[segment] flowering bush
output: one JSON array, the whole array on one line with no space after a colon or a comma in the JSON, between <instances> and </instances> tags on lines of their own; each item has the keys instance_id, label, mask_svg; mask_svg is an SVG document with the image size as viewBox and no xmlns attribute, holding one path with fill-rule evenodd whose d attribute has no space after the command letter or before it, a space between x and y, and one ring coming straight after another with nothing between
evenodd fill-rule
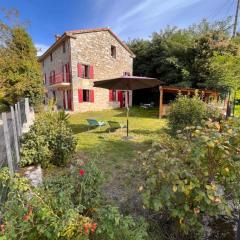
<instances>
[{"instance_id":1,"label":"flowering bush","mask_svg":"<svg viewBox=\"0 0 240 240\"><path fill-rule=\"evenodd\" d=\"M0 174L0 182L10 189L6 203L2 206L1 211L3 214L4 232L7 239L18 239L20 235L22 239L34 240L37 239L76 239L87 240L90 236L94 234L97 228L97 224L92 217L93 213L98 206L99 198L99 189L102 177L100 173L96 168L92 162L81 167L81 176L79 173L79 166L77 165L65 171L65 173L45 180L43 186L36 188L31 187L26 179L20 177L17 173L12 179L8 174L8 170L4 169Z\"/></svg>"},{"instance_id":2,"label":"flowering bush","mask_svg":"<svg viewBox=\"0 0 240 240\"><path fill-rule=\"evenodd\" d=\"M144 171L146 175L146 185L139 188L143 192L144 202L145 206L157 212L164 212L172 218L180 232L186 234L192 231L200 234L202 229L203 219L206 216L217 216L223 214L231 216L233 208L228 203L229 199L238 204L240 176L240 153L239 149L240 141L240 121L229 120L231 121L221 123L208 121L202 126L200 126L190 135L185 135L185 131L180 132L176 139L153 145L152 149L146 152L142 158Z\"/></svg>"}]
</instances>

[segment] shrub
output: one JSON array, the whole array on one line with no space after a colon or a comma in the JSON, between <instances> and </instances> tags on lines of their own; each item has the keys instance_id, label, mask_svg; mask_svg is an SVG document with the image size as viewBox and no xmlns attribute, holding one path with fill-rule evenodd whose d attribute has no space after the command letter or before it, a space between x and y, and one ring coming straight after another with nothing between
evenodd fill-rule
<instances>
[{"instance_id":1,"label":"shrub","mask_svg":"<svg viewBox=\"0 0 240 240\"><path fill-rule=\"evenodd\" d=\"M220 114L218 110L212 106L208 106L205 102L202 101L200 97L196 94L196 95L192 97L179 95L175 101L173 103L170 109L169 118L169 125L174 134L178 131L176 130L182 130L188 126L192 126L201 125L201 121L204 119L212 118L217 120L218 119L219 119Z\"/></svg>"},{"instance_id":2,"label":"shrub","mask_svg":"<svg viewBox=\"0 0 240 240\"><path fill-rule=\"evenodd\" d=\"M171 218L175 220L176 228L182 233L187 234L191 231L200 234L203 226L203 218L206 216L216 216L224 214L230 216L232 213L232 205L227 204L229 200L238 203L239 190L238 186L240 182L239 174L240 168L240 157L238 148L240 143L240 122L231 121L221 124L209 121L204 123L204 126L199 126L192 134L190 139L186 138L184 132L178 135L178 139L174 139L158 144L154 144L152 148L144 154L142 159L144 172L146 176L146 185L141 187L143 191L144 205L158 213L165 210Z\"/></svg>"},{"instance_id":3,"label":"shrub","mask_svg":"<svg viewBox=\"0 0 240 240\"><path fill-rule=\"evenodd\" d=\"M59 113L48 112L40 114L34 124L31 128L29 132L24 135L21 141L21 160L20 165L23 166L34 164L40 164L44 167L47 167L49 163L52 163L59 166L64 166L73 154L75 151L76 145L76 141L73 136L71 129L68 125L66 115Z\"/></svg>"},{"instance_id":4,"label":"shrub","mask_svg":"<svg viewBox=\"0 0 240 240\"><path fill-rule=\"evenodd\" d=\"M49 177L44 181L43 186L36 188L30 186L27 179L21 177L17 174L10 178L8 169L0 170L0 183L9 188L8 199L0 209L1 214L3 218L3 225L5 238L10 240L17 239L20 235L22 240L34 240L36 239L55 240L59 239L64 240L83 240L96 239L120 240L124 239L131 240L143 240L147 238L146 225L142 220L135 222L132 217L126 216L126 217L119 213L118 209L110 206L102 207L103 202L101 202L100 187L103 179L100 171L96 167L92 161L85 164L78 162L74 162L74 165L53 177Z\"/></svg>"},{"instance_id":5,"label":"shrub","mask_svg":"<svg viewBox=\"0 0 240 240\"><path fill-rule=\"evenodd\" d=\"M147 228L147 226L145 222L141 218L138 222L134 221L132 217L128 216L124 216L120 214L118 209L119 208L110 206L105 206L107 207L102 208L98 211L99 221L99 226L96 233L96 239L121 240L125 239L130 240L141 240L148 239Z\"/></svg>"},{"instance_id":6,"label":"shrub","mask_svg":"<svg viewBox=\"0 0 240 240\"><path fill-rule=\"evenodd\" d=\"M12 179L8 174L8 170L6 169L0 172L0 182L8 186L10 191L8 195L8 200L1 209L3 219L6 238L10 240L19 238L31 240L40 239L44 239L79 240L77 239L86 240L93 235L98 225L92 217L93 213L98 206L99 196L99 189L102 178L99 172L92 161L86 165L76 165L70 169L66 169L65 172L54 177L48 178L44 181L43 186L36 188L31 187L26 179L20 177L17 173Z\"/></svg>"}]
</instances>

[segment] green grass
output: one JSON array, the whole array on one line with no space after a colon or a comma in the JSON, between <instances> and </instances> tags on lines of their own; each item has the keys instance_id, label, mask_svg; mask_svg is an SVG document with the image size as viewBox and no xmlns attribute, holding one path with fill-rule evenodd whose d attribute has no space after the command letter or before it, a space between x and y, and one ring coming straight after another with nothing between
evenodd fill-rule
<instances>
[{"instance_id":1,"label":"green grass","mask_svg":"<svg viewBox=\"0 0 240 240\"><path fill-rule=\"evenodd\" d=\"M148 109L132 108L130 109L129 128L129 135L133 137L133 139L127 141L122 138L126 135L126 129L120 130L109 133L108 130L108 126L101 129L97 128L89 131L86 119L91 118L103 121L114 120L126 124L126 109L108 110L97 112L93 112L79 113L75 114L70 117L70 123L78 142L77 149L81 155L90 159L97 158L97 164L104 173L107 178L106 184L109 184L109 191L116 184L122 188L123 188L131 182L134 174L134 165L139 153L149 149L153 141L159 141L163 132L163 130L166 125L166 119L158 119L158 109Z\"/></svg>"},{"instance_id":2,"label":"green grass","mask_svg":"<svg viewBox=\"0 0 240 240\"><path fill-rule=\"evenodd\" d=\"M235 108L236 116L240 117L240 105L236 105Z\"/></svg>"}]
</instances>

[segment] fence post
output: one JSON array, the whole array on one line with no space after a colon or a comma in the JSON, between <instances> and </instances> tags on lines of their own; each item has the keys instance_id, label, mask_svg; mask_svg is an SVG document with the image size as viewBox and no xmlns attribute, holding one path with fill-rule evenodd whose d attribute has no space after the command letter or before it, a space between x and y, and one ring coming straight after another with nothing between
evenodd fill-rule
<instances>
[{"instance_id":1,"label":"fence post","mask_svg":"<svg viewBox=\"0 0 240 240\"><path fill-rule=\"evenodd\" d=\"M18 139L16 125L16 121L15 116L14 109L11 105L11 114L13 125L13 129L14 141L15 151L16 155L17 163L20 161L19 148L18 143Z\"/></svg>"},{"instance_id":2,"label":"fence post","mask_svg":"<svg viewBox=\"0 0 240 240\"><path fill-rule=\"evenodd\" d=\"M17 103L19 116L20 130L20 136L22 133L22 125L23 127L22 123L21 114L20 102L18 101Z\"/></svg>"},{"instance_id":3,"label":"fence post","mask_svg":"<svg viewBox=\"0 0 240 240\"><path fill-rule=\"evenodd\" d=\"M21 131L20 133L21 126L20 125L19 118L18 107L16 103L15 105L15 111L16 119L17 127L17 131L19 138L21 135Z\"/></svg>"},{"instance_id":4,"label":"fence post","mask_svg":"<svg viewBox=\"0 0 240 240\"><path fill-rule=\"evenodd\" d=\"M4 113L6 112L2 113L3 127L4 131L4 135L6 150L7 156L7 160L10 173L10 174L12 177L14 172L13 165L13 161L11 152L10 139L8 128L7 117L6 113Z\"/></svg>"},{"instance_id":5,"label":"fence post","mask_svg":"<svg viewBox=\"0 0 240 240\"><path fill-rule=\"evenodd\" d=\"M27 98L25 98L25 111L27 123L29 123L29 119L30 121L29 116L30 112L29 103L29 99Z\"/></svg>"}]
</instances>

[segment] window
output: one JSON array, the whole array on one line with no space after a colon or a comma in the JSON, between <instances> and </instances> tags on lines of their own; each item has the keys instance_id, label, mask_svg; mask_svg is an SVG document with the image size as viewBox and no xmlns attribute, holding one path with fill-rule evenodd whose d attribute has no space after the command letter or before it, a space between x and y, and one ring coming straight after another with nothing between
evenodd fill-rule
<instances>
[{"instance_id":1,"label":"window","mask_svg":"<svg viewBox=\"0 0 240 240\"><path fill-rule=\"evenodd\" d=\"M116 46L111 45L111 56L114 58L116 58Z\"/></svg>"},{"instance_id":2,"label":"window","mask_svg":"<svg viewBox=\"0 0 240 240\"><path fill-rule=\"evenodd\" d=\"M65 53L66 52L65 41L63 41L63 46L62 44L63 48L63 53Z\"/></svg>"},{"instance_id":3,"label":"window","mask_svg":"<svg viewBox=\"0 0 240 240\"><path fill-rule=\"evenodd\" d=\"M113 101L117 101L117 95L116 90L114 90L112 91Z\"/></svg>"},{"instance_id":4,"label":"window","mask_svg":"<svg viewBox=\"0 0 240 240\"><path fill-rule=\"evenodd\" d=\"M123 76L130 76L131 75L130 72L125 72L124 71Z\"/></svg>"},{"instance_id":5,"label":"window","mask_svg":"<svg viewBox=\"0 0 240 240\"><path fill-rule=\"evenodd\" d=\"M83 89L83 102L90 102L90 90Z\"/></svg>"},{"instance_id":6,"label":"window","mask_svg":"<svg viewBox=\"0 0 240 240\"><path fill-rule=\"evenodd\" d=\"M50 55L50 61L52 61L53 60L52 53Z\"/></svg>"},{"instance_id":7,"label":"window","mask_svg":"<svg viewBox=\"0 0 240 240\"><path fill-rule=\"evenodd\" d=\"M82 72L82 77L85 78L90 78L90 73L89 75L90 70L89 72L90 68L90 66L88 65L82 65L82 69L83 67Z\"/></svg>"}]
</instances>

